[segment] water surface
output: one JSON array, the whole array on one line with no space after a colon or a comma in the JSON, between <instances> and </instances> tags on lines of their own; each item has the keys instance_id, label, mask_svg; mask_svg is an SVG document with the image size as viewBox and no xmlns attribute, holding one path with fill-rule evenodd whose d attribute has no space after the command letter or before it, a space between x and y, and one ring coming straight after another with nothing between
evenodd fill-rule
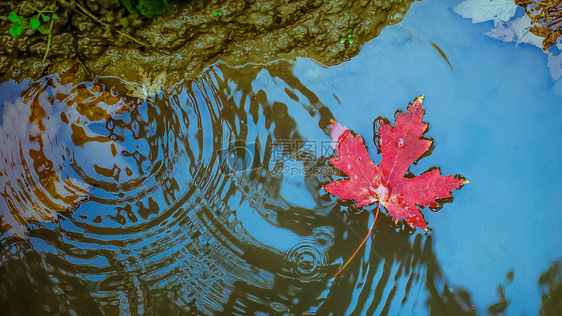
<instances>
[{"instance_id":1,"label":"water surface","mask_svg":"<svg viewBox=\"0 0 562 316\"><path fill-rule=\"evenodd\" d=\"M349 61L327 68L305 59L233 68L220 63L207 69L198 80L178 83L151 100L120 99L124 84L115 78L77 85L56 76L37 82L0 84L1 105L2 171L0 207L3 223L0 296L12 312L99 314L247 314L315 314L352 315L476 313L536 314L541 306L541 294L560 286L560 274L545 274L541 287L538 279L561 258L562 244L555 223L560 222L561 148L560 97L546 67L546 56L535 47L500 42L482 35L493 23L473 24L448 10L457 3L432 0L414 3L402 23L385 29L379 37L363 45L361 53ZM333 118L364 137L373 160L379 161L372 138L374 119L381 116L391 119L397 109L405 110L408 102L425 93L425 121L431 125L427 136L435 139L435 150L410 169L415 175L438 165L444 174L463 174L469 181L440 212L423 211L431 231L416 231L380 215L373 235L358 256L336 279L330 278L367 235L374 205L357 210L348 202L339 202L320 188L324 184L339 177L329 164L329 121ZM448 64L434 45L447 57Z\"/></svg>"}]
</instances>

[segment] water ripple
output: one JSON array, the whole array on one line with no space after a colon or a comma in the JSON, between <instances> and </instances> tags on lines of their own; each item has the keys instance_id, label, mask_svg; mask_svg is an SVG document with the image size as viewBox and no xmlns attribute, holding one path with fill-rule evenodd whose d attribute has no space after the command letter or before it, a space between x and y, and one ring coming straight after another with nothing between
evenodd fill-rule
<instances>
[{"instance_id":1,"label":"water ripple","mask_svg":"<svg viewBox=\"0 0 562 316\"><path fill-rule=\"evenodd\" d=\"M325 271L328 261L327 253L325 247L322 247L315 239L303 238L286 253L284 257L289 263L290 271L295 274L298 279L309 281L319 280L325 277Z\"/></svg>"},{"instance_id":2,"label":"water ripple","mask_svg":"<svg viewBox=\"0 0 562 316\"><path fill-rule=\"evenodd\" d=\"M124 83L116 78L104 78L92 83L73 83L69 75L49 77L28 86L20 85L21 96L4 102L1 128L2 142L0 168L0 213L3 231L0 269L15 273L4 279L6 285L35 284L34 275L41 279L37 303L52 312L81 314L87 307L105 314L178 314L188 312L195 314L311 314L344 310L360 313L356 303L366 307L369 313L383 311L382 302L392 300L398 290L382 296L374 281L385 289L388 278L412 278L415 264L387 252L382 260L365 251L362 259L373 262L367 266L358 258L338 280L329 280L355 243L344 224L332 212L339 214L341 206L320 190L331 174L325 152L305 146L305 141L329 140L325 130L332 116L315 95L296 79L286 61L264 67L252 65L237 69L219 65L209 69L198 80L182 82L164 91L151 102L124 97ZM404 299L419 280L418 276L408 283ZM312 167L322 173L296 172ZM7 297L7 290L0 290L0 297ZM45 297L58 303L43 303ZM19 268L13 268L20 261L25 263Z\"/></svg>"}]
</instances>

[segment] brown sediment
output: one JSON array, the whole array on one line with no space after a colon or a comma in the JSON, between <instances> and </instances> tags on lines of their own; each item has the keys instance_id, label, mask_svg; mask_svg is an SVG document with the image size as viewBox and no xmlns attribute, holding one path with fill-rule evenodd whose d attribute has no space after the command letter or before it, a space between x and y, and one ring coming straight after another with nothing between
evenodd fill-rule
<instances>
[{"instance_id":1,"label":"brown sediment","mask_svg":"<svg viewBox=\"0 0 562 316\"><path fill-rule=\"evenodd\" d=\"M238 0L216 1L175 1L170 12L163 16L150 19L128 14L120 5L118 0L98 0L56 1L58 18L53 25L50 47L46 61L42 62L48 43L48 37L30 29L15 38L8 33L11 23L7 17L11 11L28 19L36 16L29 4L43 9L54 2L41 0L10 0L0 2L0 76L0 80L34 78L49 73L60 73L77 63L84 65L76 75L85 79L88 75L115 76L131 81L138 81L138 66L150 72L168 70L170 80L174 82L181 79L197 77L205 67L219 60L231 65L240 65L250 63L266 63L279 59L293 60L297 57L311 58L325 65L340 63L358 54L361 44L376 37L384 27L401 21L413 0L392 0L372 1L362 0L244 1ZM215 16L215 12L222 12L222 16ZM135 42L123 34L135 38Z\"/></svg>"},{"instance_id":2,"label":"brown sediment","mask_svg":"<svg viewBox=\"0 0 562 316\"><path fill-rule=\"evenodd\" d=\"M525 9L526 13L532 20L530 30L530 32L537 36L544 38L542 45L544 50L546 50L555 43L558 38L562 35L562 0L546 0L542 1L530 0L515 0L515 3Z\"/></svg>"}]
</instances>

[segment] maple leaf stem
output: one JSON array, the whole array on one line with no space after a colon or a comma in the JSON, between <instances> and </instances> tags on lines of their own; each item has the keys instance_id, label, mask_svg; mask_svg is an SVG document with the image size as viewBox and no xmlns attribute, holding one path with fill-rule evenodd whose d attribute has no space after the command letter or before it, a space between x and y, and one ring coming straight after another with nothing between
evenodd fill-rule
<instances>
[{"instance_id":1,"label":"maple leaf stem","mask_svg":"<svg viewBox=\"0 0 562 316\"><path fill-rule=\"evenodd\" d=\"M347 261L337 272L332 278L335 278L339 273L343 271L346 266L348 265L365 243L371 234L374 228L375 223L377 219L378 215L380 211L380 203L377 203L377 206L373 223L372 224L367 235L363 240L362 242L353 254Z\"/></svg>"}]
</instances>

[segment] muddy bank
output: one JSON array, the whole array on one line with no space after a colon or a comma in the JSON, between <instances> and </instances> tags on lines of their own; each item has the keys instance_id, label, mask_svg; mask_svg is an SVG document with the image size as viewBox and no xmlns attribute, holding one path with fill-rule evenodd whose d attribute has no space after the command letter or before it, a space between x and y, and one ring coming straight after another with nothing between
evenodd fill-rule
<instances>
[{"instance_id":1,"label":"muddy bank","mask_svg":"<svg viewBox=\"0 0 562 316\"><path fill-rule=\"evenodd\" d=\"M240 65L248 63L266 63L282 58L291 60L297 57L308 57L326 65L337 64L355 56L363 43L377 36L384 27L399 22L408 10L412 0L346 1L311 0L307 1L243 1L239 0L172 2L169 11L164 15L150 19L137 14L132 14L123 8L118 0L81 0L77 1L57 0L54 10L58 18L43 24L48 28L52 25L51 35L44 35L36 30L28 29L18 36L10 35L9 30L13 23L9 18L11 10L28 20L38 15L29 5L41 10L51 5L52 1L35 0L31 1L12 0L0 2L0 80L35 78L47 73L59 73L78 63L82 66L78 76L84 79L93 75L117 76L130 81L138 80L138 65L152 73L167 68L170 81L196 77L204 68L220 59L230 65ZM43 63L49 40L51 36L49 53Z\"/></svg>"}]
</instances>

